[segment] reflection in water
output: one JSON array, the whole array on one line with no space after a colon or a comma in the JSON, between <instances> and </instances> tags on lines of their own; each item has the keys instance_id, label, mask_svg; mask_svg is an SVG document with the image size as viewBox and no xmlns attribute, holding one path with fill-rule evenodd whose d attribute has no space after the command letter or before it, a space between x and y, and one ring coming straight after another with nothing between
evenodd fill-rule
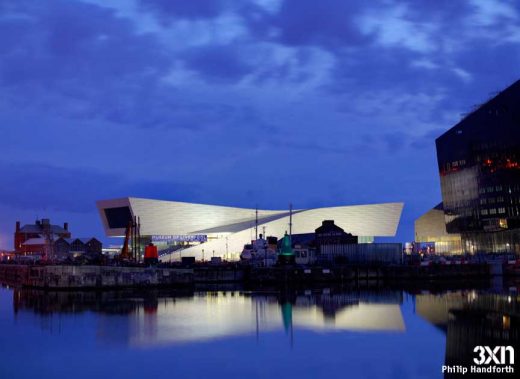
<instances>
[{"instance_id":1,"label":"reflection in water","mask_svg":"<svg viewBox=\"0 0 520 379\"><path fill-rule=\"evenodd\" d=\"M416 310L419 315L446 332L446 346L445 365L471 365L475 356L473 349L477 346L519 346L520 338L520 299L516 287L511 293L500 294L471 291L463 291L447 293L441 295L423 294L416 296ZM447 378L452 376L445 374Z\"/></svg>"},{"instance_id":2,"label":"reflection in water","mask_svg":"<svg viewBox=\"0 0 520 379\"><path fill-rule=\"evenodd\" d=\"M406 291L382 288L361 290L329 289L294 291L255 292L247 291L180 291L166 290L90 292L49 292L21 289L13 290L13 306L16 317L35 314L39 317L24 317L23 321L39 319L42 328L53 333L60 330L56 324L64 314L95 313L96 343L112 345L138 347L158 347L220 340L243 336L255 338L260 341L271 332L282 331L292 346L299 346L294 331L367 333L381 339L407 332L405 324L410 321L402 314L407 304L413 303L413 314L418 316L446 336L445 365L470 365L473 359L473 348L478 345L488 346L505 345L518 346L520 325L520 298L516 287L503 290L462 290L433 293L425 291L409 295Z\"/></svg>"},{"instance_id":3,"label":"reflection in water","mask_svg":"<svg viewBox=\"0 0 520 379\"><path fill-rule=\"evenodd\" d=\"M282 329L292 334L292 328L313 330L388 331L403 332L405 327L400 307L402 300L402 291L387 290L346 292L326 290L283 293L267 293L232 291L196 292L147 291L143 292L122 291L100 292L50 292L22 289L14 290L14 313L30 311L49 319L52 314L85 312L89 311L99 313L97 331L98 338L104 342L143 346L180 343L251 334L258 336L262 333Z\"/></svg>"},{"instance_id":4,"label":"reflection in water","mask_svg":"<svg viewBox=\"0 0 520 379\"><path fill-rule=\"evenodd\" d=\"M135 377L147 376L149 367L168 378L174 368L180 377L204 377L211 376L228 378L258 373L257 377L272 377L274 373L292 377L345 377L398 378L441 377L441 365L471 364L474 345L518 345L519 331L519 300L517 288L495 286L493 290L483 284L479 290L431 291L393 289L382 287L359 289L334 288L304 291L182 291L176 290L85 292L48 292L23 289L17 290L0 289L0 321L4 340L9 341L9 348L3 351L6 364L0 366L0 377L31 377L40 371L53 378L58 357L68 360L62 377L92 378L93 370L105 372L104 377L114 377L122 367L139 372ZM84 357L94 357L86 367Z\"/></svg>"}]
</instances>

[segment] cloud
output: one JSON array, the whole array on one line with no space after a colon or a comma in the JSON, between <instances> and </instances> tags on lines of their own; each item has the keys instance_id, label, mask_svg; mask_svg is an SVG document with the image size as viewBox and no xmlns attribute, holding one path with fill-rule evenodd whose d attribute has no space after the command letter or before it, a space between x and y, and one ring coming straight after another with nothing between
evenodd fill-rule
<instances>
[{"instance_id":1,"label":"cloud","mask_svg":"<svg viewBox=\"0 0 520 379\"><path fill-rule=\"evenodd\" d=\"M14 106L37 109L41 112L52 112L74 118L104 118L118 122L133 122L146 124L161 116L162 108L158 106L143 112L139 107L143 100L152 98L160 105L167 101L175 102L171 96L164 96L166 92L161 82L162 78L169 70L171 59L152 36L138 33L130 21L117 17L114 11L94 5L75 2L49 0L44 7L34 2L21 2L15 11L4 13L0 18L0 83L2 90L1 98Z\"/></svg>"},{"instance_id":2,"label":"cloud","mask_svg":"<svg viewBox=\"0 0 520 379\"><path fill-rule=\"evenodd\" d=\"M203 75L208 81L227 82L233 82L239 80L253 71L253 67L243 59L239 47L228 45L221 46L216 45L202 47L189 49L183 56L186 67L190 70L196 71Z\"/></svg>"},{"instance_id":3,"label":"cloud","mask_svg":"<svg viewBox=\"0 0 520 379\"><path fill-rule=\"evenodd\" d=\"M164 22L169 22L172 18L183 19L201 19L214 18L221 14L221 13L228 2L225 0L186 1L182 0L140 0L139 2L143 9L152 11Z\"/></svg>"},{"instance_id":4,"label":"cloud","mask_svg":"<svg viewBox=\"0 0 520 379\"><path fill-rule=\"evenodd\" d=\"M0 171L7 180L6 185L0 186L0 205L23 210L42 210L50 212L57 212L87 213L95 210L95 202L100 199L131 196L142 197L195 201L205 198L200 188L191 184L159 179L136 180L112 173L106 173L95 169L75 168L69 168L53 165L33 163L11 163L0 161Z\"/></svg>"},{"instance_id":5,"label":"cloud","mask_svg":"<svg viewBox=\"0 0 520 379\"><path fill-rule=\"evenodd\" d=\"M7 188L0 189L0 199L20 209L38 207L86 212L97 198L134 195L248 206L262 200L274 208L290 199L302 204L326 204L402 199L411 204L412 210L426 209L439 200L434 144L435 135L455 124L474 104L485 101L491 92L502 89L520 77L520 30L518 26L519 5L513 1L488 2L436 1L245 0L171 1L152 0L120 1L86 0L0 1L0 147L5 157L0 167L3 180L20 183L19 191ZM410 178L409 188L414 188L421 176L421 196L403 190L400 177Z\"/></svg>"},{"instance_id":6,"label":"cloud","mask_svg":"<svg viewBox=\"0 0 520 379\"><path fill-rule=\"evenodd\" d=\"M92 210L96 196L103 192L106 183L118 183L118 179L111 175L92 171L77 169L67 169L34 163L28 164L19 164L0 162L0 171L8 180L7 185L0 186L0 202L5 206L22 209L31 209L66 210L72 212L87 212Z\"/></svg>"}]
</instances>

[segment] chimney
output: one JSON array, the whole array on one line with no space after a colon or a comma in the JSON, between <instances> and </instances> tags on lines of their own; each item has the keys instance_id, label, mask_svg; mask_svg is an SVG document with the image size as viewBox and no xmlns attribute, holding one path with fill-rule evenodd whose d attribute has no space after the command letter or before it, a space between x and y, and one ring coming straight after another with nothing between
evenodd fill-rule
<instances>
[{"instance_id":1,"label":"chimney","mask_svg":"<svg viewBox=\"0 0 520 379\"><path fill-rule=\"evenodd\" d=\"M20 221L16 221L16 232L19 232L20 230Z\"/></svg>"},{"instance_id":2,"label":"chimney","mask_svg":"<svg viewBox=\"0 0 520 379\"><path fill-rule=\"evenodd\" d=\"M68 222L65 222L63 226L63 227L67 232L68 230Z\"/></svg>"}]
</instances>

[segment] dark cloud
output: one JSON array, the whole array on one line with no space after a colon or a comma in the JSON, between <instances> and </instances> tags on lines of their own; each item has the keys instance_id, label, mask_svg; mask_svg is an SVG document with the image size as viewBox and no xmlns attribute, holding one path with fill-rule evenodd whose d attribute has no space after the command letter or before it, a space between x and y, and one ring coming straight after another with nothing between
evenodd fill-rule
<instances>
[{"instance_id":1,"label":"dark cloud","mask_svg":"<svg viewBox=\"0 0 520 379\"><path fill-rule=\"evenodd\" d=\"M442 128L437 128L429 131L418 137L412 139L410 146L416 149L431 149L435 144L435 140L447 130Z\"/></svg>"},{"instance_id":2,"label":"dark cloud","mask_svg":"<svg viewBox=\"0 0 520 379\"><path fill-rule=\"evenodd\" d=\"M238 11L243 17L247 24L252 35L256 38L275 42L290 46L321 46L332 49L344 46L360 45L368 42L370 38L361 33L356 23L357 17L367 6L368 2L358 1L344 1L324 0L320 1L306 0L284 0L278 12L272 13L260 7L252 5L241 7Z\"/></svg>"},{"instance_id":3,"label":"dark cloud","mask_svg":"<svg viewBox=\"0 0 520 379\"><path fill-rule=\"evenodd\" d=\"M159 180L137 180L129 179L119 174L110 174L91 169L76 168L72 169L53 165L34 163L10 163L0 161L0 171L7 180L4 185L0 186L0 204L13 208L27 210L39 210L87 213L95 210L95 201L105 198L113 198L130 196L139 197L145 197L191 201L196 201L204 198L204 193L192 185L175 181Z\"/></svg>"},{"instance_id":4,"label":"dark cloud","mask_svg":"<svg viewBox=\"0 0 520 379\"><path fill-rule=\"evenodd\" d=\"M35 2L23 2L13 15L7 13L0 17L0 83L3 100L11 102L17 107L21 106L35 108L45 112L50 110L63 115L90 119L103 118L117 122L147 124L165 116L163 103L175 101L171 91L167 91L161 83L161 79L169 70L171 59L152 36L138 33L130 21L117 17L114 11L94 5L75 2L49 0L44 8ZM144 110L139 106L144 101L155 101L159 106Z\"/></svg>"},{"instance_id":5,"label":"dark cloud","mask_svg":"<svg viewBox=\"0 0 520 379\"><path fill-rule=\"evenodd\" d=\"M360 32L355 23L356 19L366 2L362 1L345 1L323 0L319 1L309 0L286 0L271 24L281 32L278 38L281 43L291 45L318 45L330 47L356 45L366 42L366 38Z\"/></svg>"},{"instance_id":6,"label":"dark cloud","mask_svg":"<svg viewBox=\"0 0 520 379\"><path fill-rule=\"evenodd\" d=\"M211 45L187 50L183 56L188 69L193 70L198 72L209 81L226 82L233 82L239 80L249 73L253 71L254 67L245 61L241 54L240 47L229 45Z\"/></svg>"},{"instance_id":7,"label":"dark cloud","mask_svg":"<svg viewBox=\"0 0 520 379\"><path fill-rule=\"evenodd\" d=\"M366 43L370 38L361 33L357 24L357 17L368 7L373 7L362 0L347 1L325 0L318 1L310 0L288 0L282 1L280 9L273 13L252 1L248 0L237 2L222 0L197 1L165 0L140 0L142 7L146 10L152 11L161 22L167 22L183 19L213 19L226 12L234 13L242 18L255 39L270 41L292 46L305 46L314 45L332 48Z\"/></svg>"},{"instance_id":8,"label":"dark cloud","mask_svg":"<svg viewBox=\"0 0 520 379\"><path fill-rule=\"evenodd\" d=\"M386 150L390 153L396 153L403 149L407 144L409 137L407 133L399 131L394 132L386 133L382 135L382 140L386 146Z\"/></svg>"},{"instance_id":9,"label":"dark cloud","mask_svg":"<svg viewBox=\"0 0 520 379\"><path fill-rule=\"evenodd\" d=\"M37 163L25 164L19 164L0 162L0 171L8 180L7 185L0 186L0 202L11 207L23 209L40 209L44 208L53 211L86 212L92 211L96 196L104 191L105 186L116 184L120 185L119 180L112 175L77 169L65 169Z\"/></svg>"},{"instance_id":10,"label":"dark cloud","mask_svg":"<svg viewBox=\"0 0 520 379\"><path fill-rule=\"evenodd\" d=\"M168 22L175 18L180 19L198 19L215 18L221 13L228 2L225 0L192 0L188 1L182 0L140 0L141 7L146 10L149 10L153 12L164 22Z\"/></svg>"}]
</instances>

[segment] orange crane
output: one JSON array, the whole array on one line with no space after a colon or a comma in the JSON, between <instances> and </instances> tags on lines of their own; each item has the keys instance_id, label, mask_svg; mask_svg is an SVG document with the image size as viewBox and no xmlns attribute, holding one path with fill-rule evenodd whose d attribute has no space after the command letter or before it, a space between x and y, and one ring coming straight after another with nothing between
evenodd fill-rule
<instances>
[{"instance_id":1,"label":"orange crane","mask_svg":"<svg viewBox=\"0 0 520 379\"><path fill-rule=\"evenodd\" d=\"M125 231L125 237L124 242L121 253L120 252L119 259L124 260L130 259L129 244L130 237L131 231L133 227L133 221L129 220L128 224Z\"/></svg>"},{"instance_id":2,"label":"orange crane","mask_svg":"<svg viewBox=\"0 0 520 379\"><path fill-rule=\"evenodd\" d=\"M124 242L119 258L121 260L129 260L133 259L139 262L140 256L139 250L141 245L140 230L140 221L138 217L134 216L134 218L129 220L127 226L125 230L125 238ZM131 252L129 246L131 240L132 245Z\"/></svg>"}]
</instances>

